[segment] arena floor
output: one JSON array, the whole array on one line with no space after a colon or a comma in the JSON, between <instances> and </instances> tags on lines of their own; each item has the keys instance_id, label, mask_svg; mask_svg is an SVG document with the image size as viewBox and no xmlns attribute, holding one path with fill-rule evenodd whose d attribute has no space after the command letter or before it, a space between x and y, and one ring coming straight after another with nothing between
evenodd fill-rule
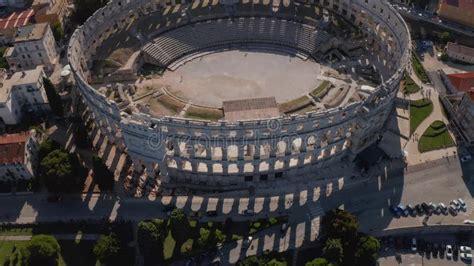
<instances>
[{"instance_id":1,"label":"arena floor","mask_svg":"<svg viewBox=\"0 0 474 266\"><path fill-rule=\"evenodd\" d=\"M169 85L177 95L195 104L216 107L221 107L223 101L250 98L274 96L278 103L294 99L309 92L321 83L321 75L327 67L310 60L305 61L297 57L269 52L234 50L209 54L191 61L173 71L166 71L160 81L164 85Z\"/></svg>"}]
</instances>

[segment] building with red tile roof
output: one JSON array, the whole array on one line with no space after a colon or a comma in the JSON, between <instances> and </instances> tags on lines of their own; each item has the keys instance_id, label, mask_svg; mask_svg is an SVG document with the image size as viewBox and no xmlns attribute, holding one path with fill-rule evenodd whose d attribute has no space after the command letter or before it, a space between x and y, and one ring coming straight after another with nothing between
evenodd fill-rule
<instances>
[{"instance_id":1,"label":"building with red tile roof","mask_svg":"<svg viewBox=\"0 0 474 266\"><path fill-rule=\"evenodd\" d=\"M463 92L465 92L474 102L474 72L466 72L468 73L463 73L451 74L447 75L449 79L453 85L458 91Z\"/></svg>"},{"instance_id":2,"label":"building with red tile roof","mask_svg":"<svg viewBox=\"0 0 474 266\"><path fill-rule=\"evenodd\" d=\"M457 142L463 145L474 147L474 72L450 74L447 74L441 71L441 79L446 87L446 91L445 95L441 95L441 101L450 119L450 124L457 133L456 134Z\"/></svg>"},{"instance_id":3,"label":"building with red tile roof","mask_svg":"<svg viewBox=\"0 0 474 266\"><path fill-rule=\"evenodd\" d=\"M31 24L34 17L35 13L33 9L30 9L19 12L14 12L5 17L0 18L0 42L4 44L11 43L13 42L16 32L19 28Z\"/></svg>"},{"instance_id":4,"label":"building with red tile roof","mask_svg":"<svg viewBox=\"0 0 474 266\"><path fill-rule=\"evenodd\" d=\"M29 132L25 132L14 134L8 134L0 136L0 180L28 179L34 176L34 170L36 167L36 152L38 145L35 131L31 131Z\"/></svg>"}]
</instances>

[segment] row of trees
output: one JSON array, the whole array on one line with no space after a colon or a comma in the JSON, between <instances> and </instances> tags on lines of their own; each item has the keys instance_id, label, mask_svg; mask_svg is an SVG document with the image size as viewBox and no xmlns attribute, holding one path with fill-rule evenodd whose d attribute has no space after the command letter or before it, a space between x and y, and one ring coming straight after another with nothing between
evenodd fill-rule
<instances>
[{"instance_id":1,"label":"row of trees","mask_svg":"<svg viewBox=\"0 0 474 266\"><path fill-rule=\"evenodd\" d=\"M28 265L34 266L41 265L41 266L58 265L61 248L56 238L50 235L36 235L20 250L21 254L21 265L29 266ZM113 265L121 264L117 260L122 249L122 245L118 237L113 233L106 235L100 235L96 243L93 248L93 252L97 259L102 263Z\"/></svg>"},{"instance_id":2,"label":"row of trees","mask_svg":"<svg viewBox=\"0 0 474 266\"><path fill-rule=\"evenodd\" d=\"M57 193L62 192L72 192L82 188L87 171L81 164L77 156L77 155L69 153L60 147L59 143L56 142L49 138L41 143L38 152L38 157L40 162L39 169L39 174L41 182L48 188L48 191Z\"/></svg>"},{"instance_id":3,"label":"row of trees","mask_svg":"<svg viewBox=\"0 0 474 266\"><path fill-rule=\"evenodd\" d=\"M324 234L324 240L325 244L322 253L322 258L318 258L306 264L306 266L331 266L345 265L366 266L375 265L380 247L380 243L376 238L366 235L359 231L359 223L356 216L344 210L336 209L329 212L324 216L321 222L321 230Z\"/></svg>"}]
</instances>

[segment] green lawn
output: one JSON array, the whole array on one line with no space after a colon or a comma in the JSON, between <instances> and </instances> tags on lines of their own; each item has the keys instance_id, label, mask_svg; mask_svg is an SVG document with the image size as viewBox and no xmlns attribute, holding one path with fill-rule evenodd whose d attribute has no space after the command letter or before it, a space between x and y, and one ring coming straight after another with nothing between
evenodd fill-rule
<instances>
[{"instance_id":1,"label":"green lawn","mask_svg":"<svg viewBox=\"0 0 474 266\"><path fill-rule=\"evenodd\" d=\"M434 150L446 148L454 145L454 141L450 135L447 129L445 124L441 121L434 121L428 128L424 133L420 139L418 143L418 148L421 153L426 152Z\"/></svg>"},{"instance_id":2,"label":"green lawn","mask_svg":"<svg viewBox=\"0 0 474 266\"><path fill-rule=\"evenodd\" d=\"M432 113L433 109L433 105L430 99L425 98L415 101L411 101L410 104L410 133L411 135L422 122L424 120Z\"/></svg>"},{"instance_id":3,"label":"green lawn","mask_svg":"<svg viewBox=\"0 0 474 266\"><path fill-rule=\"evenodd\" d=\"M170 231L165 239L163 247L163 255L165 260L171 259L173 256L174 251L176 244L176 242L173 237Z\"/></svg>"},{"instance_id":4,"label":"green lawn","mask_svg":"<svg viewBox=\"0 0 474 266\"><path fill-rule=\"evenodd\" d=\"M420 80L424 83L429 83L429 79L423 66L420 60L416 54L414 52L412 55L412 66L415 73Z\"/></svg>"},{"instance_id":5,"label":"green lawn","mask_svg":"<svg viewBox=\"0 0 474 266\"><path fill-rule=\"evenodd\" d=\"M92 253L92 249L95 241L82 241L81 243L77 244L72 241L58 241L61 247L61 251L58 263L58 266L92 266L97 265L95 257ZM21 249L25 247L28 241L2 241L0 245L0 265L4 265L21 266ZM11 264L5 264L9 260Z\"/></svg>"},{"instance_id":6,"label":"green lawn","mask_svg":"<svg viewBox=\"0 0 474 266\"><path fill-rule=\"evenodd\" d=\"M403 92L406 94L412 94L417 92L420 91L421 88L416 84L408 74L405 74L404 79L404 88Z\"/></svg>"}]
</instances>

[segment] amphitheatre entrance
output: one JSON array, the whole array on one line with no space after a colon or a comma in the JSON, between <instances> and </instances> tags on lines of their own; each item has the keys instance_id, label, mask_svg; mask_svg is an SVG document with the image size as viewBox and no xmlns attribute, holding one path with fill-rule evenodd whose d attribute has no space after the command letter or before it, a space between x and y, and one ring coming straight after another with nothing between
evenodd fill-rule
<instances>
[{"instance_id":1,"label":"amphitheatre entrance","mask_svg":"<svg viewBox=\"0 0 474 266\"><path fill-rule=\"evenodd\" d=\"M305 60L297 56L271 51L249 50L229 50L205 55L195 58L173 71L166 71L161 80L164 85L168 85L178 96L185 99L194 104L212 107L221 107L223 102L231 100L265 97L275 97L277 102L284 102L306 94L322 82L322 74L327 67L319 64L309 58Z\"/></svg>"}]
</instances>

